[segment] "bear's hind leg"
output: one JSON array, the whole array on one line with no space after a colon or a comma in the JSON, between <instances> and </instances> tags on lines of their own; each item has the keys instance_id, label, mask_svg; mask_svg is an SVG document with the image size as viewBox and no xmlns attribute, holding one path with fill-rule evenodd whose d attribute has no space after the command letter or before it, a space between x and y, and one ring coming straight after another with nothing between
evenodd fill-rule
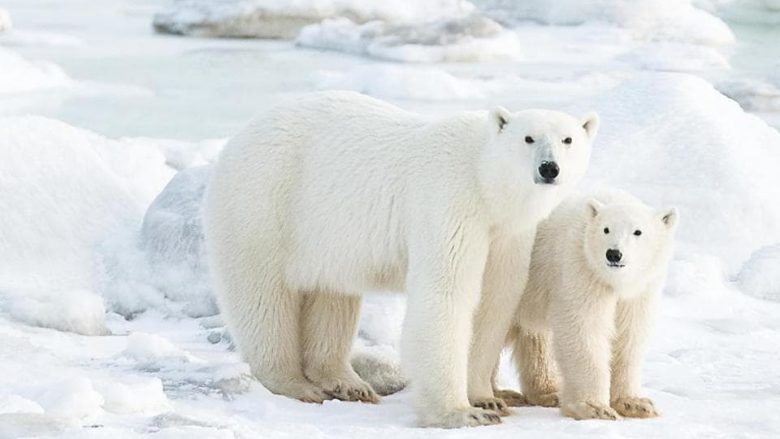
<instances>
[{"instance_id":1,"label":"bear's hind leg","mask_svg":"<svg viewBox=\"0 0 780 439\"><path fill-rule=\"evenodd\" d=\"M245 276L219 276L221 295L220 306L227 319L229 329L252 373L268 390L275 394L283 395L306 402L320 403L329 397L324 391L304 377L301 359L300 324L302 296L285 288L271 270L272 264L256 264L267 269L244 270ZM223 273L241 273L238 269L225 268L225 264L233 261L226 258L220 261Z\"/></svg>"},{"instance_id":2,"label":"bear's hind leg","mask_svg":"<svg viewBox=\"0 0 780 439\"><path fill-rule=\"evenodd\" d=\"M302 331L304 373L308 379L319 386L329 395L340 400L379 403L379 397L370 385L363 381L354 371L350 363L350 353L358 322L362 297L356 296L319 292L303 294Z\"/></svg>"}]
</instances>

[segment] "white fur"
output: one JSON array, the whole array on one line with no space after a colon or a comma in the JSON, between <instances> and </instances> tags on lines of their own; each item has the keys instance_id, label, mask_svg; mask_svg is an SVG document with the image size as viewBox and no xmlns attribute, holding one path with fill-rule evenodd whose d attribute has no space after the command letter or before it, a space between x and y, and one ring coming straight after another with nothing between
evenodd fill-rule
<instances>
[{"instance_id":1,"label":"white fur","mask_svg":"<svg viewBox=\"0 0 780 439\"><path fill-rule=\"evenodd\" d=\"M515 353L522 377L523 391L529 403L556 405L557 380L555 365L561 374L560 406L563 414L578 419L596 418L616 420L619 416L648 417L656 415L652 402L640 396L640 374L645 345L672 251L677 214L675 209L655 211L624 191L608 190L591 197L578 197L565 201L539 226L533 252L528 284L519 306L517 325L521 334L515 337ZM621 267L610 266L606 256L608 248L622 251Z\"/></svg>"},{"instance_id":2,"label":"white fur","mask_svg":"<svg viewBox=\"0 0 780 439\"><path fill-rule=\"evenodd\" d=\"M524 264L516 258L494 271L485 262L510 244L531 231L585 171L598 120L594 114L581 121L561 113L537 110L511 113L503 109L461 113L432 121L371 98L346 91L309 94L260 117L229 142L214 169L205 204L205 229L210 268L214 276L219 304L230 330L255 376L272 392L316 403L328 397L375 402L378 396L349 367L349 353L359 311L361 293L368 290L407 290L408 306L402 336L402 362L415 390L414 402L420 425L450 427L496 423L495 414L469 406L467 395L467 366L473 317L486 271L497 285L508 285ZM562 169L557 185L534 183L540 161L555 159ZM525 135L537 136L534 145L523 142ZM565 136L574 138L570 147L560 142ZM519 289L508 289L506 293L518 296Z\"/></svg>"}]
</instances>

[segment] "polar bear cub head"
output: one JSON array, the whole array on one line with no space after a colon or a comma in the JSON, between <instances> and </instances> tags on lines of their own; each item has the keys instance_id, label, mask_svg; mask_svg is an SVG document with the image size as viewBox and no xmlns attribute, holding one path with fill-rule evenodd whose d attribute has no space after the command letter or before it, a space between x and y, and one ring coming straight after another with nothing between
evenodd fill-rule
<instances>
[{"instance_id":1,"label":"polar bear cub head","mask_svg":"<svg viewBox=\"0 0 780 439\"><path fill-rule=\"evenodd\" d=\"M595 113L589 113L579 119L562 112L546 110L528 110L512 113L499 106L488 113L489 140L482 154L480 166L480 179L484 196L494 215L508 219L512 226L519 229L536 226L575 186L584 175L589 163L592 144L598 130L599 118Z\"/></svg>"},{"instance_id":2,"label":"polar bear cub head","mask_svg":"<svg viewBox=\"0 0 780 439\"><path fill-rule=\"evenodd\" d=\"M634 295L643 291L623 291L625 287L637 285L663 274L672 250L674 234L679 214L675 208L656 210L647 206L637 199L623 192L612 192L605 196L598 196L589 200L586 204L586 224L583 244L585 254L589 267L600 280L611 286L621 294Z\"/></svg>"}]
</instances>

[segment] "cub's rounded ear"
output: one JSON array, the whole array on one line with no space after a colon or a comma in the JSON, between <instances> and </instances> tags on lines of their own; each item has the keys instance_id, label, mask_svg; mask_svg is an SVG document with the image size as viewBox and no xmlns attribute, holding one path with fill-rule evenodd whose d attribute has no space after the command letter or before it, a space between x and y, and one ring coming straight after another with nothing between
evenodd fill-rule
<instances>
[{"instance_id":1,"label":"cub's rounded ear","mask_svg":"<svg viewBox=\"0 0 780 439\"><path fill-rule=\"evenodd\" d=\"M671 208L669 209L664 209L659 212L659 216L664 225L670 230L673 230L676 226L678 222L679 216L677 208Z\"/></svg>"},{"instance_id":2,"label":"cub's rounded ear","mask_svg":"<svg viewBox=\"0 0 780 439\"><path fill-rule=\"evenodd\" d=\"M509 122L511 114L507 109L501 106L497 106L490 111L490 121L497 127L497 131L501 132Z\"/></svg>"},{"instance_id":3,"label":"cub's rounded ear","mask_svg":"<svg viewBox=\"0 0 780 439\"><path fill-rule=\"evenodd\" d=\"M594 198L590 198L592 199L588 200L586 210L588 214L588 218L591 219L595 218L599 213L603 207L603 203Z\"/></svg>"},{"instance_id":4,"label":"cub's rounded ear","mask_svg":"<svg viewBox=\"0 0 780 439\"><path fill-rule=\"evenodd\" d=\"M599 115L595 112L592 111L587 113L582 117L580 121L583 128L591 141L595 137L598 131L600 122Z\"/></svg>"}]
</instances>

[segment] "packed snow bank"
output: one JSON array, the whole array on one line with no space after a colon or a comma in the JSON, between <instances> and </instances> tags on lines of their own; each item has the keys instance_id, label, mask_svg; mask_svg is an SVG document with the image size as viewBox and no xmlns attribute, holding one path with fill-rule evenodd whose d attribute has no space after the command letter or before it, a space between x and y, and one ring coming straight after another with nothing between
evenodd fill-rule
<instances>
[{"instance_id":1,"label":"packed snow bank","mask_svg":"<svg viewBox=\"0 0 780 439\"><path fill-rule=\"evenodd\" d=\"M100 296L86 291L75 290L50 293L42 297L16 297L10 304L10 315L16 319L29 325L77 333L84 335L105 335L109 333L105 321L105 312L103 300Z\"/></svg>"},{"instance_id":2,"label":"packed snow bank","mask_svg":"<svg viewBox=\"0 0 780 439\"><path fill-rule=\"evenodd\" d=\"M518 24L524 21L532 21L554 25L578 25L590 22L602 22L630 29L637 38L648 40L666 40L717 45L734 42L734 36L730 29L722 20L703 10L694 6L690 0L638 0L634 1L614 0L583 1L577 0L529 0L525 1L505 0L485 0L480 7L485 13L501 22Z\"/></svg>"},{"instance_id":3,"label":"packed snow bank","mask_svg":"<svg viewBox=\"0 0 780 439\"><path fill-rule=\"evenodd\" d=\"M11 50L0 47L0 92L0 96L5 95L72 86L74 83L59 66L48 62L31 62ZM0 11L0 26L2 26L2 11Z\"/></svg>"},{"instance_id":4,"label":"packed snow bank","mask_svg":"<svg viewBox=\"0 0 780 439\"><path fill-rule=\"evenodd\" d=\"M12 23L10 15L7 11L1 8L0 9L0 32L9 31L12 27Z\"/></svg>"},{"instance_id":5,"label":"packed snow bank","mask_svg":"<svg viewBox=\"0 0 780 439\"><path fill-rule=\"evenodd\" d=\"M349 0L298 0L290 2L274 0L229 0L218 2L206 0L178 0L170 10L155 15L153 24L157 31L172 34L217 37L293 38L303 26L316 23L330 17L347 17L356 22L363 23L374 20L398 23L420 22L446 17L463 16L475 8L466 0L441 0L427 1L401 0L392 2Z\"/></svg>"},{"instance_id":6,"label":"packed snow bank","mask_svg":"<svg viewBox=\"0 0 780 439\"><path fill-rule=\"evenodd\" d=\"M328 19L318 24L309 25L302 29L296 40L296 44L305 47L339 51L381 59L408 62L474 62L500 60L514 60L520 58L522 45L516 35L490 19L476 14L472 14L464 17L450 18L411 24L397 24L381 21L373 21L363 24L356 23L347 18Z\"/></svg>"},{"instance_id":7,"label":"packed snow bank","mask_svg":"<svg viewBox=\"0 0 780 439\"><path fill-rule=\"evenodd\" d=\"M112 141L95 134L53 120L37 117L0 118L0 193L0 249L0 289L91 289L93 254L94 246L103 239L139 221L150 194L156 192L173 172L164 165L164 156L149 145L134 145L130 142Z\"/></svg>"},{"instance_id":8,"label":"packed snow bank","mask_svg":"<svg viewBox=\"0 0 780 439\"><path fill-rule=\"evenodd\" d=\"M780 242L780 204L777 200L777 189L780 185L780 173L775 169L780 160L780 134L757 117L746 113L738 104L719 93L708 83L694 76L668 73L664 74L640 74L596 98L595 105L603 121L586 181L590 185L607 184L625 188L652 205L677 205L681 212L681 224L677 234L682 253L709 255L717 258L728 273L735 274L752 253L766 244Z\"/></svg>"}]
</instances>

